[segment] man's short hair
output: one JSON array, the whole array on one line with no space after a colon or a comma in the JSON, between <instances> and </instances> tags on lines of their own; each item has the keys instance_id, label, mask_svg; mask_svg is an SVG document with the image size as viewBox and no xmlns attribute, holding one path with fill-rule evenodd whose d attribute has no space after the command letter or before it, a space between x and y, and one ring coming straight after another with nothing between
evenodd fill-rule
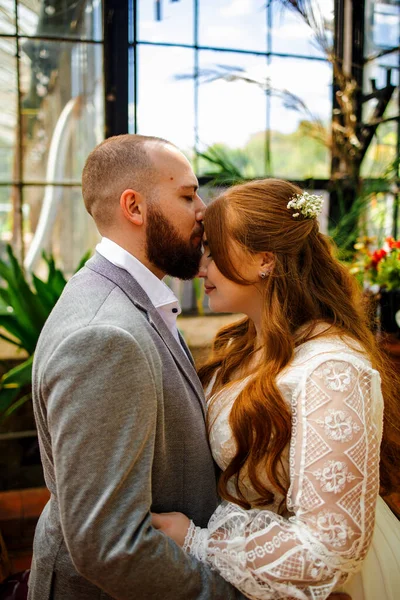
<instances>
[{"instance_id":1,"label":"man's short hair","mask_svg":"<svg viewBox=\"0 0 400 600\"><path fill-rule=\"evenodd\" d=\"M141 193L146 193L151 185L156 182L156 174L146 146L149 143L174 145L166 140L157 137L134 134L126 134L108 138L93 149L87 158L82 175L82 194L87 211L91 214L98 226L111 224L114 210L124 190L130 188Z\"/></svg>"}]
</instances>

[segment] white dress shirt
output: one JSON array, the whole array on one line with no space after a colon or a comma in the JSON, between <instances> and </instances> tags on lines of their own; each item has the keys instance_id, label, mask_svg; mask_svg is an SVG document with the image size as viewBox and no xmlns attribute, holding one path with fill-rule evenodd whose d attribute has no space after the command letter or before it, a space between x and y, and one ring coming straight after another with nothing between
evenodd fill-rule
<instances>
[{"instance_id":1,"label":"white dress shirt","mask_svg":"<svg viewBox=\"0 0 400 600\"><path fill-rule=\"evenodd\" d=\"M136 258L124 249L110 239L103 237L101 241L96 247L97 251L114 265L124 269L136 280L145 292L175 338L180 342L176 323L177 317L181 312L181 308L177 299L171 289Z\"/></svg>"}]
</instances>

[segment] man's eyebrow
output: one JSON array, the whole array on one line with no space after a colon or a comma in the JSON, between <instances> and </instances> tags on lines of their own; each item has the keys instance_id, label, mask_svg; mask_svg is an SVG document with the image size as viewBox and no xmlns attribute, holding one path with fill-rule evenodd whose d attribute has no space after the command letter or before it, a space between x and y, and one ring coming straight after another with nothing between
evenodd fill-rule
<instances>
[{"instance_id":1,"label":"man's eyebrow","mask_svg":"<svg viewBox=\"0 0 400 600\"><path fill-rule=\"evenodd\" d=\"M188 191L188 190L196 192L198 189L198 185L192 184L194 185L184 185L179 187L178 190L179 191Z\"/></svg>"}]
</instances>

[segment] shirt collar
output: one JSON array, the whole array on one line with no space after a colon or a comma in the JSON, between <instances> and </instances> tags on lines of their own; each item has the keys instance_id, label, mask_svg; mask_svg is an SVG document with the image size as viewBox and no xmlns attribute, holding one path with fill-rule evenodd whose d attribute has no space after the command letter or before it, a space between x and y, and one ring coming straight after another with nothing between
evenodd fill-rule
<instances>
[{"instance_id":1,"label":"shirt collar","mask_svg":"<svg viewBox=\"0 0 400 600\"><path fill-rule=\"evenodd\" d=\"M181 312L178 300L172 291L163 281L158 278L142 263L135 257L116 243L104 236L100 243L96 246L96 250L114 265L124 269L136 280L148 296L155 307L158 308L171 304L175 304L178 309L177 315Z\"/></svg>"}]
</instances>

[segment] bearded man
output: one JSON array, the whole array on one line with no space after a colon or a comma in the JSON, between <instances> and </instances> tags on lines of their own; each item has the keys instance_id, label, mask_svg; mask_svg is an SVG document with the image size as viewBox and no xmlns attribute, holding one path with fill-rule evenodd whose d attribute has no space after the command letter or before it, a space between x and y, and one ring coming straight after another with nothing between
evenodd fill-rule
<instances>
[{"instance_id":1,"label":"bearded man","mask_svg":"<svg viewBox=\"0 0 400 600\"><path fill-rule=\"evenodd\" d=\"M29 587L29 600L172 599L227 599L241 597L227 582L178 548L170 539L152 527L150 512L183 511L204 527L217 504L215 470L206 435L204 395L187 348L176 327L179 303L162 279L166 274L190 280L198 270L201 253L203 203L197 193L198 183L188 160L174 145L162 139L135 135L124 135L107 139L91 152L83 169L82 188L84 202L102 237L94 257L68 283L43 330L36 350L33 377L33 398L46 483L52 495L38 522Z\"/></svg>"}]
</instances>

